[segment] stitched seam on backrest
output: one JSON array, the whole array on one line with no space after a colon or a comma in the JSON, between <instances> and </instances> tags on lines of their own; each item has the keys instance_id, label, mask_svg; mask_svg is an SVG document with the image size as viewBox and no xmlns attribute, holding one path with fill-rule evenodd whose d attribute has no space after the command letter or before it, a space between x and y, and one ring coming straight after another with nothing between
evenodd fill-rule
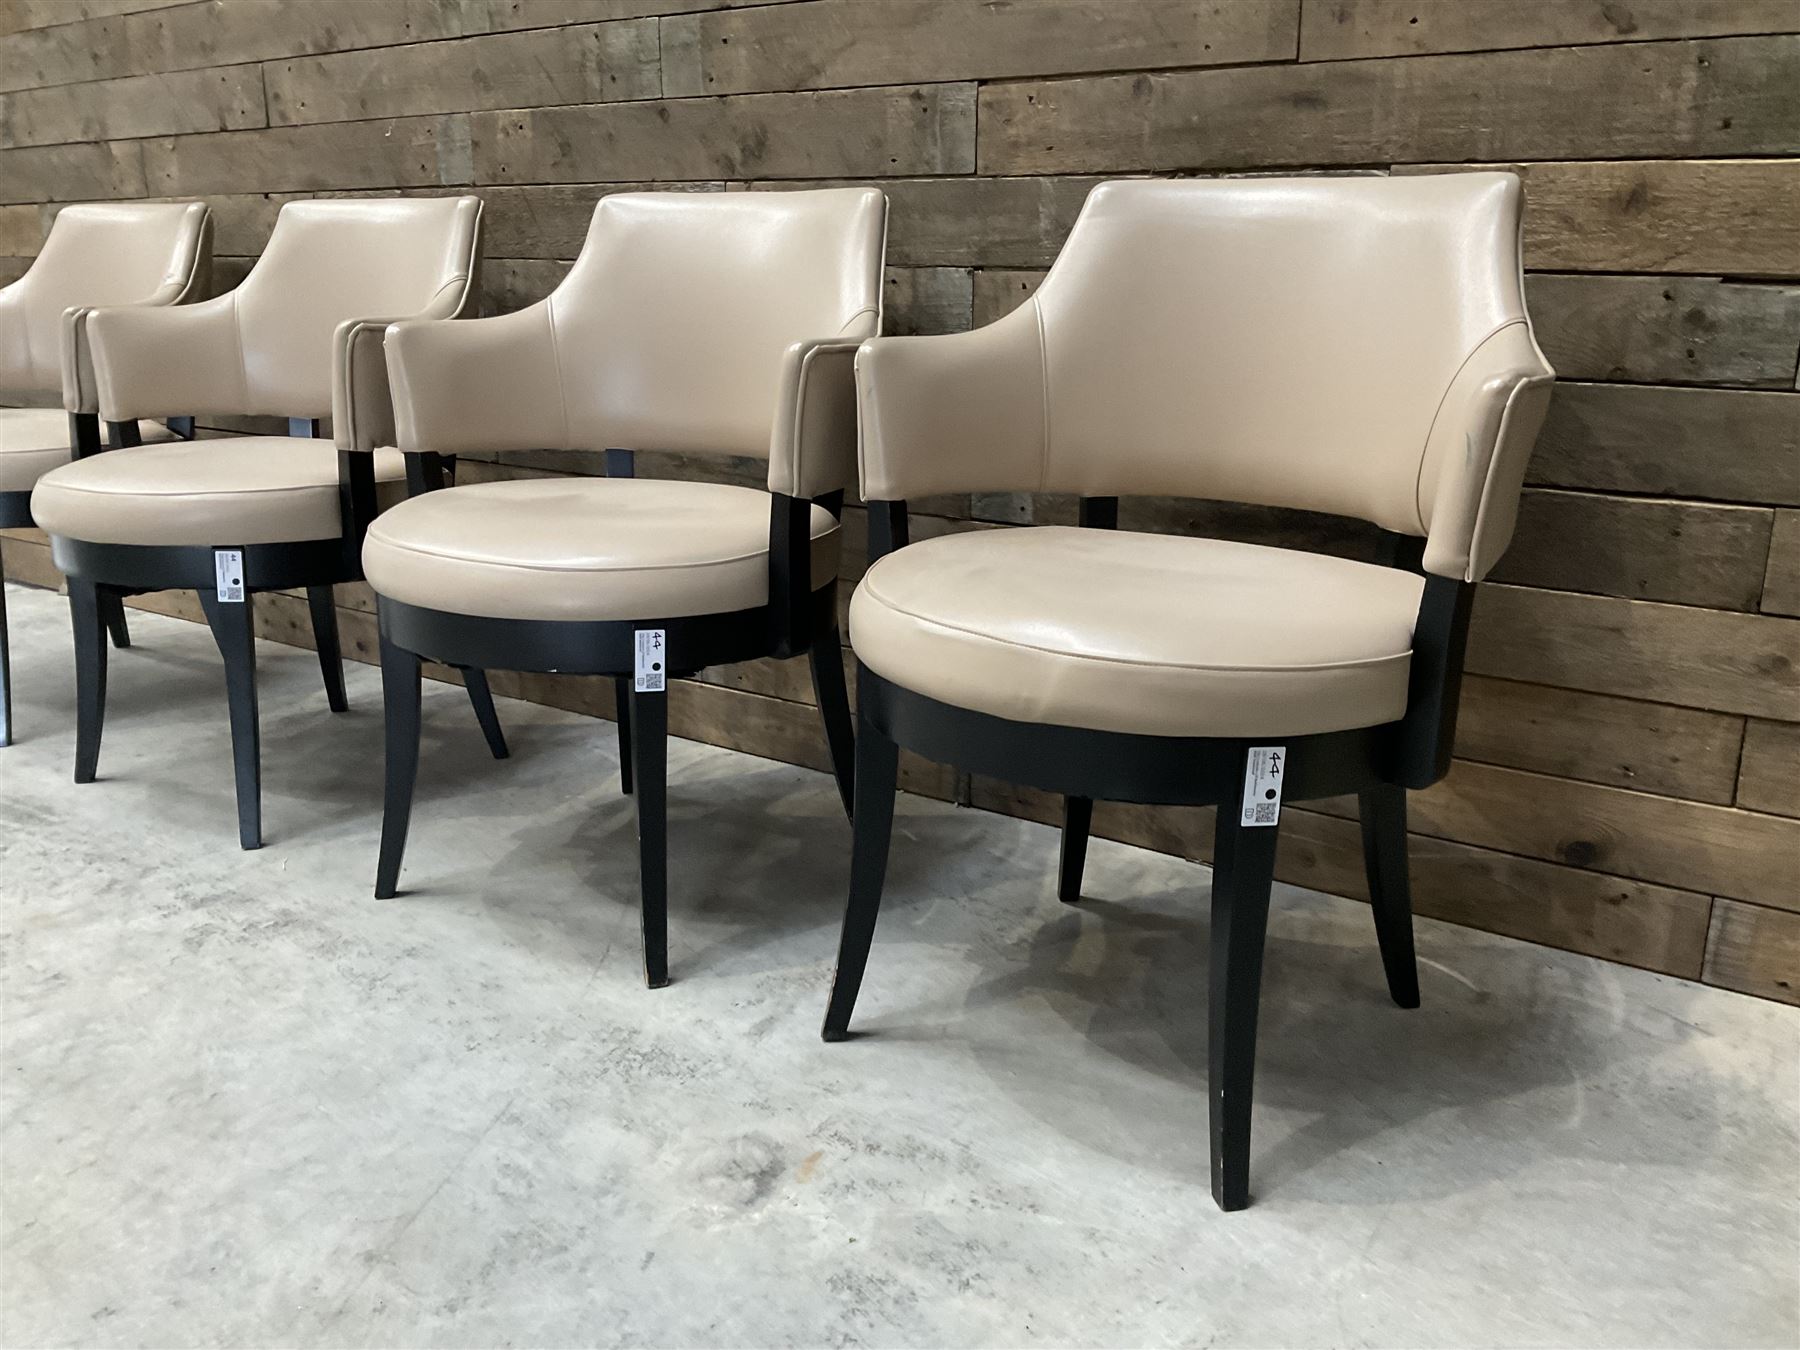
<instances>
[{"instance_id":1,"label":"stitched seam on backrest","mask_svg":"<svg viewBox=\"0 0 1800 1350\"><path fill-rule=\"evenodd\" d=\"M1522 317L1503 321L1477 341L1448 381L1428 427L1421 449L1415 476L1414 499L1415 516L1421 533L1427 533L1429 529L1425 519L1425 508L1422 498L1423 473L1436 429L1450 395L1463 373L1490 341L1510 327L1526 324L1527 320Z\"/></svg>"},{"instance_id":2,"label":"stitched seam on backrest","mask_svg":"<svg viewBox=\"0 0 1800 1350\"><path fill-rule=\"evenodd\" d=\"M552 352L552 359L555 370L560 413L562 424L562 444L560 448L572 449L572 436L564 384L564 372L560 358L560 347L554 313L554 293L545 300L544 305Z\"/></svg>"},{"instance_id":3,"label":"stitched seam on backrest","mask_svg":"<svg viewBox=\"0 0 1800 1350\"><path fill-rule=\"evenodd\" d=\"M1041 416L1040 445L1040 472L1037 491L1046 491L1049 480L1051 428L1050 397L1048 382L1047 347L1043 316L1038 297L1034 295L1027 302L1032 306L1040 360L1040 394Z\"/></svg>"}]
</instances>

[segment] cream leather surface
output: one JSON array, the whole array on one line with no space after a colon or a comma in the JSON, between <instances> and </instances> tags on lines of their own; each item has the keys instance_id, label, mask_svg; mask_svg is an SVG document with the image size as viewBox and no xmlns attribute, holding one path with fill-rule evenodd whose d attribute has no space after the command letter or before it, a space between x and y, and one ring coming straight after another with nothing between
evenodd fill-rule
<instances>
[{"instance_id":1,"label":"cream leather surface","mask_svg":"<svg viewBox=\"0 0 1800 1350\"><path fill-rule=\"evenodd\" d=\"M732 194L649 193L608 195L597 206L581 256L560 286L545 300L511 315L456 324L402 323L388 332L388 361L400 448L446 452L544 448L662 450L771 456L771 486L810 495L847 485L854 469L849 356L841 349L879 330L886 201L876 189L850 189ZM835 349L817 361L807 357L818 345Z\"/></svg>"},{"instance_id":2,"label":"cream leather surface","mask_svg":"<svg viewBox=\"0 0 1800 1350\"><path fill-rule=\"evenodd\" d=\"M0 409L0 492L30 491L42 473L70 462L69 415L60 409L25 409ZM140 436L146 444L176 439L165 426L151 421L140 425Z\"/></svg>"},{"instance_id":3,"label":"cream leather surface","mask_svg":"<svg viewBox=\"0 0 1800 1350\"><path fill-rule=\"evenodd\" d=\"M348 366L341 354L357 318L452 317L469 305L479 243L480 200L475 197L298 201L283 205L267 247L240 287L213 300L172 310L103 310L88 318L101 411L109 419L213 413L323 418L333 412L334 381Z\"/></svg>"},{"instance_id":4,"label":"cream leather surface","mask_svg":"<svg viewBox=\"0 0 1800 1350\"><path fill-rule=\"evenodd\" d=\"M336 446L323 438L235 437L111 450L56 468L39 480L32 496L32 515L48 534L98 543L223 546L330 539L342 536ZM396 450L385 450L375 456L376 480L393 485L404 481L404 460Z\"/></svg>"},{"instance_id":5,"label":"cream leather surface","mask_svg":"<svg viewBox=\"0 0 1800 1350\"><path fill-rule=\"evenodd\" d=\"M168 306L190 301L203 292L210 278L211 216L204 203L124 203L69 205L59 211L36 259L21 278L0 290L0 393L63 400L68 411L94 411L91 382L84 393L79 377L84 357L79 341L89 311L96 306ZM69 380L65 383L65 350L70 355Z\"/></svg>"},{"instance_id":6,"label":"cream leather surface","mask_svg":"<svg viewBox=\"0 0 1800 1350\"><path fill-rule=\"evenodd\" d=\"M1532 339L1520 279L1520 184L1510 173L1410 177L1113 182L1095 188L1045 283L1019 310L970 335L873 339L858 354L863 495L874 500L973 490L1040 490L1095 495L1185 495L1351 515L1430 540L1426 563L1436 573L1477 579L1506 547L1523 472L1554 376Z\"/></svg>"},{"instance_id":7,"label":"cream leather surface","mask_svg":"<svg viewBox=\"0 0 1800 1350\"><path fill-rule=\"evenodd\" d=\"M486 617L559 620L648 619L726 612L764 605L768 599L770 498L755 489L712 483L570 477L491 482L436 491L401 503L375 520L364 543L363 562L367 579L380 596L444 611ZM820 507L811 508L813 588L826 585L837 572L838 524Z\"/></svg>"},{"instance_id":8,"label":"cream leather surface","mask_svg":"<svg viewBox=\"0 0 1800 1350\"><path fill-rule=\"evenodd\" d=\"M958 533L910 544L873 564L853 597L848 618L855 651L867 668L899 685L949 704L1019 721L1168 736L1292 736L1373 725L1398 719L1406 709L1413 629L1424 579L1404 571L1291 550L1213 540L1066 527L1029 527Z\"/></svg>"}]
</instances>

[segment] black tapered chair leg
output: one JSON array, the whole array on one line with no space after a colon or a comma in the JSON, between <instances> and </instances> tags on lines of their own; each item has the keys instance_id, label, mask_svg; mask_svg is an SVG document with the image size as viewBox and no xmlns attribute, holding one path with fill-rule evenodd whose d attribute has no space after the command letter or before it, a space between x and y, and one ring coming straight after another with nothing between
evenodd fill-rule
<instances>
[{"instance_id":1,"label":"black tapered chair leg","mask_svg":"<svg viewBox=\"0 0 1800 1350\"><path fill-rule=\"evenodd\" d=\"M502 730L485 671L479 668L469 667L462 671L468 697L493 758L500 761L509 757L509 750Z\"/></svg>"},{"instance_id":2,"label":"black tapered chair leg","mask_svg":"<svg viewBox=\"0 0 1800 1350\"><path fill-rule=\"evenodd\" d=\"M1064 815L1059 860L1058 898L1065 903L1074 904L1082 900L1081 891L1091 824L1093 801L1087 798L1067 796L1064 801Z\"/></svg>"},{"instance_id":3,"label":"black tapered chair leg","mask_svg":"<svg viewBox=\"0 0 1800 1350\"><path fill-rule=\"evenodd\" d=\"M898 746L865 720L860 720L856 734L855 794L850 885L833 982L821 1034L824 1041L842 1041L849 1036L848 1026L863 978L875 928L887 867L897 782Z\"/></svg>"},{"instance_id":4,"label":"black tapered chair leg","mask_svg":"<svg viewBox=\"0 0 1800 1350\"><path fill-rule=\"evenodd\" d=\"M332 585L307 586L307 594L315 646L328 699L329 708L334 713L347 711L347 704L338 625Z\"/></svg>"},{"instance_id":5,"label":"black tapered chair leg","mask_svg":"<svg viewBox=\"0 0 1800 1350\"><path fill-rule=\"evenodd\" d=\"M77 698L77 737L74 782L91 783L95 777L105 713L108 652L106 628L97 585L70 576L68 589L74 634Z\"/></svg>"},{"instance_id":6,"label":"black tapered chair leg","mask_svg":"<svg viewBox=\"0 0 1800 1350\"><path fill-rule=\"evenodd\" d=\"M835 625L814 637L808 654L815 697L824 725L840 799L848 817L854 819L855 740L853 718L849 703L838 630Z\"/></svg>"},{"instance_id":7,"label":"black tapered chair leg","mask_svg":"<svg viewBox=\"0 0 1800 1350\"><path fill-rule=\"evenodd\" d=\"M639 856L641 921L646 982L651 989L668 985L667 958L667 822L666 799L667 747L667 692L637 692L633 689L628 698L631 732Z\"/></svg>"},{"instance_id":8,"label":"black tapered chair leg","mask_svg":"<svg viewBox=\"0 0 1800 1350\"><path fill-rule=\"evenodd\" d=\"M1238 823L1239 803L1228 800L1219 807L1212 880L1209 1039L1209 1103L1212 1189L1216 1202L1226 1211L1242 1210L1249 1202L1249 1168L1257 1026L1264 949L1277 834L1276 826L1246 827Z\"/></svg>"},{"instance_id":9,"label":"black tapered chair leg","mask_svg":"<svg viewBox=\"0 0 1800 1350\"><path fill-rule=\"evenodd\" d=\"M631 719L631 708L630 704L633 682L631 676L614 679L618 751L622 795L633 795L633 777Z\"/></svg>"},{"instance_id":10,"label":"black tapered chair leg","mask_svg":"<svg viewBox=\"0 0 1800 1350\"><path fill-rule=\"evenodd\" d=\"M1365 866L1379 945L1391 997L1399 1007L1411 1009L1421 1005L1414 942L1409 879L1405 788L1383 783L1359 793Z\"/></svg>"},{"instance_id":11,"label":"black tapered chair leg","mask_svg":"<svg viewBox=\"0 0 1800 1350\"><path fill-rule=\"evenodd\" d=\"M12 742L12 698L10 674L10 658L3 564L0 564L0 747L10 746Z\"/></svg>"},{"instance_id":12,"label":"black tapered chair leg","mask_svg":"<svg viewBox=\"0 0 1800 1350\"><path fill-rule=\"evenodd\" d=\"M380 643L385 725L385 774L383 816L375 895L380 900L394 897L406 843L418 766L421 730L421 658L416 654L393 645L383 633Z\"/></svg>"},{"instance_id":13,"label":"black tapered chair leg","mask_svg":"<svg viewBox=\"0 0 1800 1350\"><path fill-rule=\"evenodd\" d=\"M130 648L131 640L122 595L114 591L100 591L99 596L100 609L113 646L121 650Z\"/></svg>"},{"instance_id":14,"label":"black tapered chair leg","mask_svg":"<svg viewBox=\"0 0 1800 1350\"><path fill-rule=\"evenodd\" d=\"M262 843L260 789L260 737L255 668L254 597L247 592L242 602L220 601L213 589L201 588L199 596L224 664L233 753L240 845L247 850L259 849Z\"/></svg>"}]
</instances>

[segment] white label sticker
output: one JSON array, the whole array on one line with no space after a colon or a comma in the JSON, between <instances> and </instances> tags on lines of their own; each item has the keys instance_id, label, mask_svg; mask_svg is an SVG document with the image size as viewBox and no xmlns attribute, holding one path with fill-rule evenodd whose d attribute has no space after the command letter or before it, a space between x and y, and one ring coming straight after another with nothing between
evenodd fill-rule
<instances>
[{"instance_id":1,"label":"white label sticker","mask_svg":"<svg viewBox=\"0 0 1800 1350\"><path fill-rule=\"evenodd\" d=\"M634 688L637 693L665 691L665 630L653 630L638 630L635 635L635 659Z\"/></svg>"},{"instance_id":2,"label":"white label sticker","mask_svg":"<svg viewBox=\"0 0 1800 1350\"><path fill-rule=\"evenodd\" d=\"M245 599L243 579L243 556L241 550L216 549L214 553L217 588L217 597L219 601L242 603Z\"/></svg>"},{"instance_id":3,"label":"white label sticker","mask_svg":"<svg viewBox=\"0 0 1800 1350\"><path fill-rule=\"evenodd\" d=\"M1250 747L1247 761L1240 822L1242 826L1275 826L1279 819L1286 754L1285 746Z\"/></svg>"}]
</instances>

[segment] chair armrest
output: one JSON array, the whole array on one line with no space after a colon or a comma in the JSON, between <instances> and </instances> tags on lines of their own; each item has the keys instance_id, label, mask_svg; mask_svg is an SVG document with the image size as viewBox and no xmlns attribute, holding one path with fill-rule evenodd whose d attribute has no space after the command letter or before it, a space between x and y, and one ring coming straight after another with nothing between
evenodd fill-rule
<instances>
[{"instance_id":1,"label":"chair armrest","mask_svg":"<svg viewBox=\"0 0 1800 1350\"><path fill-rule=\"evenodd\" d=\"M22 279L0 288L0 393L9 394L25 391L29 383L27 376L29 365L29 342L23 316L25 295Z\"/></svg>"},{"instance_id":2,"label":"chair armrest","mask_svg":"<svg viewBox=\"0 0 1800 1350\"><path fill-rule=\"evenodd\" d=\"M194 305L160 307L120 306L87 311L82 320L99 412L109 421L235 411L248 404L236 318L236 296L234 292Z\"/></svg>"},{"instance_id":3,"label":"chair armrest","mask_svg":"<svg viewBox=\"0 0 1800 1350\"><path fill-rule=\"evenodd\" d=\"M1423 565L1426 573L1469 582L1480 581L1503 554L1513 534L1525 470L1548 406L1555 374L1537 347L1527 322L1519 321L1500 328L1478 347L1451 383L1430 432L1420 486L1420 503L1430 502Z\"/></svg>"},{"instance_id":4,"label":"chair armrest","mask_svg":"<svg viewBox=\"0 0 1800 1350\"><path fill-rule=\"evenodd\" d=\"M403 451L453 454L481 450L569 448L569 435L550 309L543 301L512 314L473 320L411 320L391 326L386 333L386 365L391 392L396 445Z\"/></svg>"},{"instance_id":5,"label":"chair armrest","mask_svg":"<svg viewBox=\"0 0 1800 1350\"><path fill-rule=\"evenodd\" d=\"M809 499L854 485L857 478L857 404L855 362L861 339L829 339L799 342L788 348L783 357L776 416L771 438L769 484L771 492Z\"/></svg>"},{"instance_id":6,"label":"chair armrest","mask_svg":"<svg viewBox=\"0 0 1800 1350\"><path fill-rule=\"evenodd\" d=\"M457 317L466 306L473 289L467 276L444 285L420 314L347 320L334 331L332 379L333 432L339 450L370 451L395 444L394 410L385 350L387 329L402 322L445 320Z\"/></svg>"},{"instance_id":7,"label":"chair armrest","mask_svg":"<svg viewBox=\"0 0 1800 1350\"><path fill-rule=\"evenodd\" d=\"M965 333L935 336L874 338L862 344L855 361L861 422L860 471L862 494L866 500L886 500L965 491L1035 491L1043 483L1046 439L1046 405L1041 334L1035 298L993 324Z\"/></svg>"}]
</instances>

